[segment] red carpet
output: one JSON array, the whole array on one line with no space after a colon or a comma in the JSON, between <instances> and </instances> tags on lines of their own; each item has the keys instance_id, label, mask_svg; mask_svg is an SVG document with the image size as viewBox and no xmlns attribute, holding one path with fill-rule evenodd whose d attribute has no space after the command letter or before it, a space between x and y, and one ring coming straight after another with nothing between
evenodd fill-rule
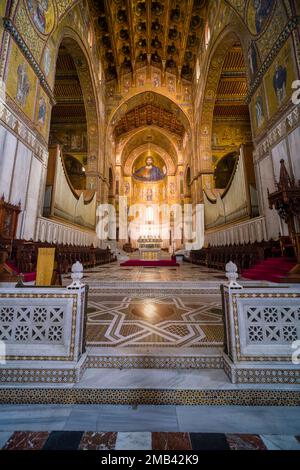
<instances>
[{"instance_id":1,"label":"red carpet","mask_svg":"<svg viewBox=\"0 0 300 470\"><path fill-rule=\"evenodd\" d=\"M270 258L261 262L257 264L253 267L247 270L242 271L242 276L247 279L255 280L259 280L273 282L282 282L282 281L296 264L294 261L288 258L282 258Z\"/></svg>"},{"instance_id":2,"label":"red carpet","mask_svg":"<svg viewBox=\"0 0 300 470\"><path fill-rule=\"evenodd\" d=\"M121 264L120 265L120 266L125 267L135 267L139 266L148 267L175 267L180 265L174 260L135 260L131 259Z\"/></svg>"},{"instance_id":3,"label":"red carpet","mask_svg":"<svg viewBox=\"0 0 300 470\"><path fill-rule=\"evenodd\" d=\"M19 270L15 264L11 261L6 261L5 265L6 265L8 271L12 274L19 275L21 274ZM30 273L22 273L22 280L25 282L32 282L36 280L36 272L32 272Z\"/></svg>"}]
</instances>

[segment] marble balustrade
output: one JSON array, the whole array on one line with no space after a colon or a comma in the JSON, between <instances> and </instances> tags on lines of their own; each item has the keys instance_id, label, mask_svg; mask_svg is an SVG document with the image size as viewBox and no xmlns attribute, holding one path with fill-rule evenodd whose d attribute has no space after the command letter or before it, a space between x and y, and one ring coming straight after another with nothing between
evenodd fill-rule
<instances>
[{"instance_id":1,"label":"marble balustrade","mask_svg":"<svg viewBox=\"0 0 300 470\"><path fill-rule=\"evenodd\" d=\"M84 332L85 300L87 293L85 286L75 288L71 286L64 288L42 288L37 287L15 288L0 288L0 382L75 382L80 378L82 364L85 360Z\"/></svg>"},{"instance_id":2,"label":"marble balustrade","mask_svg":"<svg viewBox=\"0 0 300 470\"><path fill-rule=\"evenodd\" d=\"M300 292L300 285L274 285L274 287L246 287L234 288L224 287L223 300L225 315L226 344L224 357L225 365L225 371L230 377L233 383L241 383L246 382L251 383L300 383L300 310L299 306ZM297 346L299 351L297 356Z\"/></svg>"},{"instance_id":3,"label":"marble balustrade","mask_svg":"<svg viewBox=\"0 0 300 470\"><path fill-rule=\"evenodd\" d=\"M215 230L211 231L207 231L205 235L205 244L212 246L219 246L240 245L250 243L260 242L268 240L265 219L264 217L257 217L236 224Z\"/></svg>"},{"instance_id":4,"label":"marble balustrade","mask_svg":"<svg viewBox=\"0 0 300 470\"><path fill-rule=\"evenodd\" d=\"M74 227L62 222L45 218L46 217L38 217L35 241L38 241L52 243L73 245L78 246L89 246L93 245L94 247L103 248L107 248L107 243L99 239L94 232Z\"/></svg>"}]
</instances>

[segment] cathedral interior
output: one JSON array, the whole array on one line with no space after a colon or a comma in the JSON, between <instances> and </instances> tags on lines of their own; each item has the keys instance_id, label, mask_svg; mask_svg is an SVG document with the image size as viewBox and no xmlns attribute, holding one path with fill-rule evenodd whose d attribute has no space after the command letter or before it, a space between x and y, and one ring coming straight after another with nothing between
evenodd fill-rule
<instances>
[{"instance_id":1,"label":"cathedral interior","mask_svg":"<svg viewBox=\"0 0 300 470\"><path fill-rule=\"evenodd\" d=\"M300 26L300 3L295 0L0 0L0 449L92 450L300 450Z\"/></svg>"}]
</instances>

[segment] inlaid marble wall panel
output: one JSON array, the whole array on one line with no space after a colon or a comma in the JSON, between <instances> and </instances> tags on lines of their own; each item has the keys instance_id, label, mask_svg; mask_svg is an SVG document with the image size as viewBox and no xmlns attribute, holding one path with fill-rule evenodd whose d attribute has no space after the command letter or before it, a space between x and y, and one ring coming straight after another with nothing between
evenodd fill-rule
<instances>
[{"instance_id":1,"label":"inlaid marble wall panel","mask_svg":"<svg viewBox=\"0 0 300 470\"><path fill-rule=\"evenodd\" d=\"M278 182L280 177L280 161L283 159L285 162L286 167L289 172L290 168L290 164L289 161L287 148L287 144L286 140L283 140L277 145L272 149L272 157L274 169L275 182Z\"/></svg>"},{"instance_id":2,"label":"inlaid marble wall panel","mask_svg":"<svg viewBox=\"0 0 300 470\"><path fill-rule=\"evenodd\" d=\"M257 182L259 190L260 204L260 208L266 219L267 232L268 238L277 238L280 230L280 225L279 218L276 212L270 209L268 199L267 188L272 193L275 189L274 177L274 173L272 161L270 156L268 156L261 161L260 160L257 170Z\"/></svg>"},{"instance_id":3,"label":"inlaid marble wall panel","mask_svg":"<svg viewBox=\"0 0 300 470\"><path fill-rule=\"evenodd\" d=\"M39 197L41 189L42 179L42 162L36 158L31 150L27 147L10 132L4 126L0 125L0 194L4 196L5 200L13 204L17 205L21 202L21 212L19 216L17 231L17 237L29 239L34 237L36 221L38 214Z\"/></svg>"},{"instance_id":4,"label":"inlaid marble wall panel","mask_svg":"<svg viewBox=\"0 0 300 470\"><path fill-rule=\"evenodd\" d=\"M300 181L300 126L294 130L288 137L289 148L292 167L295 179Z\"/></svg>"},{"instance_id":5,"label":"inlaid marble wall panel","mask_svg":"<svg viewBox=\"0 0 300 470\"><path fill-rule=\"evenodd\" d=\"M25 239L29 239L34 238L34 234L36 221L38 214L39 194L40 190L42 175L42 163L35 158L32 158L30 173L29 178L28 190L26 204L26 212L27 216L26 218L21 236Z\"/></svg>"},{"instance_id":6,"label":"inlaid marble wall panel","mask_svg":"<svg viewBox=\"0 0 300 470\"><path fill-rule=\"evenodd\" d=\"M21 207L23 211L25 208L26 202L26 198L28 183L31 161L32 153L23 143L19 141L17 147L15 160L12 179L11 190L11 201L13 204L17 204L21 201Z\"/></svg>"},{"instance_id":7,"label":"inlaid marble wall panel","mask_svg":"<svg viewBox=\"0 0 300 470\"><path fill-rule=\"evenodd\" d=\"M13 170L17 141L16 137L0 124L0 192L1 196L4 195L5 200L8 201L10 197L10 190Z\"/></svg>"}]
</instances>

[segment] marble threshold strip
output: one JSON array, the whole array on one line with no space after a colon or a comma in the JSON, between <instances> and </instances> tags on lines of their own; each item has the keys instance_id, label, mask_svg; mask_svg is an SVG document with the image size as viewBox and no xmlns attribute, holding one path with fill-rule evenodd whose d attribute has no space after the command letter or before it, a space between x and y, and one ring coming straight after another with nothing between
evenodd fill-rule
<instances>
[{"instance_id":1,"label":"marble threshold strip","mask_svg":"<svg viewBox=\"0 0 300 470\"><path fill-rule=\"evenodd\" d=\"M77 450L112 451L138 450L171 451L243 450L249 451L284 450L300 450L300 436L286 435L277 435L241 434L170 432L86 432L82 431L22 432L11 432L0 433L0 449L5 451L16 450Z\"/></svg>"}]
</instances>

